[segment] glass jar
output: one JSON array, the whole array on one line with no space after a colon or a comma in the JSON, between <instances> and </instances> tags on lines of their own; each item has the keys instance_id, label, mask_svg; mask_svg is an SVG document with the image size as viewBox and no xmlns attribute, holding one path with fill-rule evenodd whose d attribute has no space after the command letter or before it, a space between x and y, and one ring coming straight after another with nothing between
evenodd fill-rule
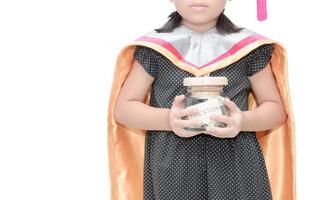
<instances>
[{"instance_id":1,"label":"glass jar","mask_svg":"<svg viewBox=\"0 0 310 200\"><path fill-rule=\"evenodd\" d=\"M191 131L205 131L206 126L221 127L225 127L226 125L225 123L213 121L208 117L213 113L224 115L229 115L228 111L224 105L224 101L225 97L223 93L223 87L228 84L228 79L225 77L212 77L206 76L204 77L189 77L184 79L183 85L187 87L187 92L185 100L185 108L189 107L193 107L198 109L199 113L195 115L189 116L184 117L184 119L194 119L201 120L203 124L201 127L187 127L184 129Z\"/></svg>"}]
</instances>

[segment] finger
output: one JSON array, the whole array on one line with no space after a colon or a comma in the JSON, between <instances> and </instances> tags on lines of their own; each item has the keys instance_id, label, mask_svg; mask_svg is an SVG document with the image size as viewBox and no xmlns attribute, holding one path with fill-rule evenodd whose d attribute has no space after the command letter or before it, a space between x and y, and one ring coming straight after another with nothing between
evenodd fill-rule
<instances>
[{"instance_id":1,"label":"finger","mask_svg":"<svg viewBox=\"0 0 310 200\"><path fill-rule=\"evenodd\" d=\"M189 107L188 108L180 110L179 114L178 112L178 117L180 118L186 116L190 116L195 115L199 113L199 110L197 108L193 108Z\"/></svg>"},{"instance_id":2,"label":"finger","mask_svg":"<svg viewBox=\"0 0 310 200\"><path fill-rule=\"evenodd\" d=\"M202 122L199 120L176 120L176 124L177 126L182 128L191 127L200 127L202 126Z\"/></svg>"},{"instance_id":3,"label":"finger","mask_svg":"<svg viewBox=\"0 0 310 200\"><path fill-rule=\"evenodd\" d=\"M228 107L230 111L235 111L239 109L235 103L228 98L225 98L224 102L227 107Z\"/></svg>"},{"instance_id":4,"label":"finger","mask_svg":"<svg viewBox=\"0 0 310 200\"><path fill-rule=\"evenodd\" d=\"M197 132L188 131L182 128L183 129L177 129L176 134L177 135L180 137L187 138L197 135Z\"/></svg>"},{"instance_id":5,"label":"finger","mask_svg":"<svg viewBox=\"0 0 310 200\"><path fill-rule=\"evenodd\" d=\"M224 138L227 137L227 136L230 131L230 129L229 128L213 127L206 127L206 133L212 135L216 137Z\"/></svg>"},{"instance_id":6,"label":"finger","mask_svg":"<svg viewBox=\"0 0 310 200\"><path fill-rule=\"evenodd\" d=\"M208 131L204 132L204 134L210 135L218 138L224 138L226 137L215 132L208 132L210 131L206 132Z\"/></svg>"},{"instance_id":7,"label":"finger","mask_svg":"<svg viewBox=\"0 0 310 200\"><path fill-rule=\"evenodd\" d=\"M184 106L183 101L185 97L184 95L180 95L175 97L173 102L172 107L182 107L183 109Z\"/></svg>"},{"instance_id":8,"label":"finger","mask_svg":"<svg viewBox=\"0 0 310 200\"><path fill-rule=\"evenodd\" d=\"M227 124L231 124L232 122L232 117L224 115L215 114L211 114L213 115L210 115L210 119L218 122L223 122Z\"/></svg>"}]
</instances>

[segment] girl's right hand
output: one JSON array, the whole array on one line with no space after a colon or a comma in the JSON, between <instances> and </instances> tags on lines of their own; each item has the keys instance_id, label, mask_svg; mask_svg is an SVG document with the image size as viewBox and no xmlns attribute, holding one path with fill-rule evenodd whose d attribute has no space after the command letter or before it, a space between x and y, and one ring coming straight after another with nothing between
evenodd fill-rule
<instances>
[{"instance_id":1,"label":"girl's right hand","mask_svg":"<svg viewBox=\"0 0 310 200\"><path fill-rule=\"evenodd\" d=\"M202 122L199 120L195 120L189 119L187 120L182 118L186 116L194 115L198 113L198 110L190 107L184 109L184 103L183 101L185 97L184 95L180 95L175 97L173 104L170 111L169 118L169 123L171 128L174 133L180 137L186 137L186 138L194 136L201 133L197 132L194 132L188 131L183 128L187 127L198 127L202 126Z\"/></svg>"}]
</instances>

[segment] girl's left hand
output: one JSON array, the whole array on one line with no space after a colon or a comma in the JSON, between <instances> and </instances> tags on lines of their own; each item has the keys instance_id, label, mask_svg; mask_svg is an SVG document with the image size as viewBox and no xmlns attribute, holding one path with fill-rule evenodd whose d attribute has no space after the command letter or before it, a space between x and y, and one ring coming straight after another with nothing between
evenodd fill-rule
<instances>
[{"instance_id":1,"label":"girl's left hand","mask_svg":"<svg viewBox=\"0 0 310 200\"><path fill-rule=\"evenodd\" d=\"M217 114L210 115L210 119L215 120L213 121L223 122L227 124L227 126L222 128L220 127L206 127L206 134L208 134L216 137L225 138L232 138L238 135L238 134L241 130L241 128L243 120L243 113L238 107L235 103L227 98L226 97L224 102L226 106L229 110L230 116L221 115Z\"/></svg>"}]
</instances>

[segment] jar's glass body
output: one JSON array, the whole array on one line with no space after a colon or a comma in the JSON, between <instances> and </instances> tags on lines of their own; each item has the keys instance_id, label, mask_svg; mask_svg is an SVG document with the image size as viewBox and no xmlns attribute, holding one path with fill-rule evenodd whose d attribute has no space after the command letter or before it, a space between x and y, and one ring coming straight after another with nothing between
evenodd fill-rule
<instances>
[{"instance_id":1,"label":"jar's glass body","mask_svg":"<svg viewBox=\"0 0 310 200\"><path fill-rule=\"evenodd\" d=\"M185 119L191 119L189 118L201 120L204 124L200 127L188 127L184 129L192 131L199 131L203 132L207 126L220 127L224 127L227 125L222 122L217 122L213 120L209 119L209 116L214 113L225 115L229 115L228 111L224 104L225 96L223 92L223 85L210 86L207 85L203 86L187 86L187 92L185 100L185 107L194 107L198 109L199 113L195 115L185 117Z\"/></svg>"}]
</instances>

